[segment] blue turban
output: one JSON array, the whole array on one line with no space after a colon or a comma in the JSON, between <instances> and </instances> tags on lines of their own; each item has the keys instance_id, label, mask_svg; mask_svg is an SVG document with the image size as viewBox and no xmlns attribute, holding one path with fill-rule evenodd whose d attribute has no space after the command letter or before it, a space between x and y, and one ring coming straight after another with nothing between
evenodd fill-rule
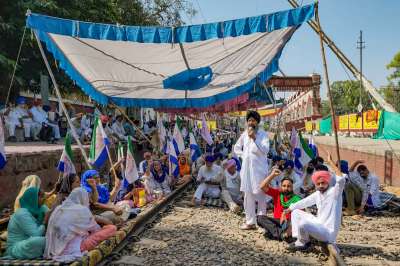
<instances>
[{"instance_id":1,"label":"blue turban","mask_svg":"<svg viewBox=\"0 0 400 266\"><path fill-rule=\"evenodd\" d=\"M208 162L214 162L215 159L214 156L210 155L208 155L205 157L205 161Z\"/></svg>"},{"instance_id":2,"label":"blue turban","mask_svg":"<svg viewBox=\"0 0 400 266\"><path fill-rule=\"evenodd\" d=\"M89 193L93 192L92 191L92 189L90 185L88 184L87 179L98 177L99 175L98 171L94 170L88 170L86 171L85 171L81 178L81 186ZM108 190L105 186L101 185L96 185L96 186L98 193L98 202L101 203L106 203L109 201L110 195L109 191Z\"/></svg>"},{"instance_id":3,"label":"blue turban","mask_svg":"<svg viewBox=\"0 0 400 266\"><path fill-rule=\"evenodd\" d=\"M22 96L18 96L16 100L16 103L19 104L25 104L26 102L26 98Z\"/></svg>"},{"instance_id":4,"label":"blue turban","mask_svg":"<svg viewBox=\"0 0 400 266\"><path fill-rule=\"evenodd\" d=\"M344 160L340 160L340 169L342 173L349 174L349 168L348 161Z\"/></svg>"},{"instance_id":5,"label":"blue turban","mask_svg":"<svg viewBox=\"0 0 400 266\"><path fill-rule=\"evenodd\" d=\"M294 166L294 162L291 160L286 160L284 166L285 170L286 169L289 167L291 167L293 170Z\"/></svg>"}]
</instances>

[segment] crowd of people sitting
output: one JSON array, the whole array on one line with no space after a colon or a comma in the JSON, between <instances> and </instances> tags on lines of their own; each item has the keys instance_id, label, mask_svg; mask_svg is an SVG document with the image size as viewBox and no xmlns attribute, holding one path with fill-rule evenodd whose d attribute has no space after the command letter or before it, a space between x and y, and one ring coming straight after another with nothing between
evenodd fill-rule
<instances>
[{"instance_id":1,"label":"crowd of people sitting","mask_svg":"<svg viewBox=\"0 0 400 266\"><path fill-rule=\"evenodd\" d=\"M44 141L54 144L70 130L64 114L58 112L58 108L55 108L49 105L43 105L40 99L35 99L30 103L26 97L18 96L16 100L15 104L2 109L1 113L7 130L8 136L7 141L12 142L17 142L16 130L19 129L23 130L24 135L23 142L40 141ZM72 104L64 103L67 109L73 125L82 143L89 143L91 139L95 116L99 117L107 134L114 143L121 141L126 142L127 136L131 136L134 140L143 143L143 138L136 129L141 126L139 120L134 120L134 125L120 114L115 114L111 112L106 115L101 115L105 112L101 106L96 106L93 113L89 113L83 112L77 113ZM146 136L151 136L155 129L155 125L153 121L149 121L142 125Z\"/></svg>"},{"instance_id":2,"label":"crowd of people sitting","mask_svg":"<svg viewBox=\"0 0 400 266\"><path fill-rule=\"evenodd\" d=\"M232 212L240 214L244 207L246 214L246 222L242 229L255 229L257 225L265 230L265 237L269 239L292 241L297 239L292 248L297 250L307 248L310 242L310 236L321 241L335 243L337 233L339 229L342 207L348 215L362 214L370 209L382 209L390 198L384 196L379 190L379 179L369 171L363 161L356 161L350 168L345 160L335 164L328 155L327 161L318 156L308 162L299 173L295 165L290 145L286 142L276 145L273 140L254 144L267 146L265 157L267 164L249 165L240 151L246 141L240 138L234 146L235 138L233 134L222 136L214 136L214 145L205 145L205 152L195 161L191 161L189 148L178 155L179 173L175 178L171 173L169 156L159 151L148 151L143 154L144 159L138 165L139 180L127 185L122 173L124 157L111 167L106 169L106 174L96 170L86 170L81 175L73 174L61 177L52 191L42 192L40 178L35 175L27 176L15 201L14 213L9 220L6 257L18 259L32 259L42 257L64 262L80 258L85 252L93 249L102 241L114 235L119 227L126 221L135 217L146 202L157 201L169 195L174 188L192 180L197 184L192 201L192 206L201 206L207 198L221 198ZM100 118L104 128L119 141L124 141L126 136L122 116L117 116L114 124L110 127L108 117L102 115ZM248 175L251 167L259 169L266 173L259 183L243 185L243 177ZM258 212L256 216L254 200L242 192L244 185L261 191L266 198L256 197ZM267 215L268 202L274 208L272 217ZM247 116L248 121L253 117L258 124L260 118L254 114ZM146 132L151 136L151 128L155 126L150 124ZM255 154L259 152L249 145L250 152ZM189 141L186 133L185 142Z\"/></svg>"}]
</instances>

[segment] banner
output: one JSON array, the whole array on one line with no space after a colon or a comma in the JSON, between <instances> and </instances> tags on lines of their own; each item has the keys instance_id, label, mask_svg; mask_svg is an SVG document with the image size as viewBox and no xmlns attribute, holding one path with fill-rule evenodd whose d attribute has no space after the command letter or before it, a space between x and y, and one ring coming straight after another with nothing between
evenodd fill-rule
<instances>
[{"instance_id":1,"label":"banner","mask_svg":"<svg viewBox=\"0 0 400 266\"><path fill-rule=\"evenodd\" d=\"M313 128L313 124L312 121L306 121L305 124L305 130L308 132L312 132Z\"/></svg>"},{"instance_id":2,"label":"banner","mask_svg":"<svg viewBox=\"0 0 400 266\"><path fill-rule=\"evenodd\" d=\"M214 130L218 127L217 126L216 120L211 120L206 122L208 127L211 130L209 131ZM198 128L201 128L201 121L197 121L197 124Z\"/></svg>"},{"instance_id":3,"label":"banner","mask_svg":"<svg viewBox=\"0 0 400 266\"><path fill-rule=\"evenodd\" d=\"M348 130L349 128L349 116L347 115L341 115L343 116L339 116L339 130Z\"/></svg>"},{"instance_id":4,"label":"banner","mask_svg":"<svg viewBox=\"0 0 400 266\"><path fill-rule=\"evenodd\" d=\"M378 124L381 113L380 111L370 110L371 111L364 112L364 129L378 129Z\"/></svg>"},{"instance_id":5,"label":"banner","mask_svg":"<svg viewBox=\"0 0 400 266\"><path fill-rule=\"evenodd\" d=\"M361 116L359 116L356 114L350 114L348 115L349 119L349 129L352 130L361 130L362 128L362 121Z\"/></svg>"}]
</instances>

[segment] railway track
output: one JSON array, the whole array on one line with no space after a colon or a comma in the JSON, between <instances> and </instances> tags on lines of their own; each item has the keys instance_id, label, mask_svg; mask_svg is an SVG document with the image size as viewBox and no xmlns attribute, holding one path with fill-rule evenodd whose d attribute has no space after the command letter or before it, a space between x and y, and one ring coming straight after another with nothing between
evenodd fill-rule
<instances>
[{"instance_id":1,"label":"railway track","mask_svg":"<svg viewBox=\"0 0 400 266\"><path fill-rule=\"evenodd\" d=\"M243 221L243 217L234 214L223 208L203 207L192 208L189 203L193 193L193 184L188 182L175 190L166 198L152 205L132 221L131 229L122 240L108 252L104 253L101 260L91 256L89 260L76 261L71 264L75 266L85 265L210 265L346 265L400 265L400 217L395 215L371 217L360 217L361 220L345 217L338 239L339 247L345 260L337 254L335 249L329 246L317 245L307 252L289 253L286 248L286 243L268 240L264 238L261 230L249 231L240 231L239 226ZM19 265L43 265L34 261L30 263L19 263ZM47 261L45 265L53 265L51 261Z\"/></svg>"},{"instance_id":2,"label":"railway track","mask_svg":"<svg viewBox=\"0 0 400 266\"><path fill-rule=\"evenodd\" d=\"M125 240L118 245L110 255L101 261L99 265L241 265L265 265L266 263L274 265L296 265L303 264L324 265L328 263L332 265L345 265L343 261L336 251L328 247L318 248L308 253L289 254L284 243L273 241L265 241L261 231L240 231L239 226L243 218L220 208L204 207L194 208L189 205L193 191L192 186L189 182L174 192L151 210L137 220L135 226ZM271 246L276 247L270 251Z\"/></svg>"}]
</instances>

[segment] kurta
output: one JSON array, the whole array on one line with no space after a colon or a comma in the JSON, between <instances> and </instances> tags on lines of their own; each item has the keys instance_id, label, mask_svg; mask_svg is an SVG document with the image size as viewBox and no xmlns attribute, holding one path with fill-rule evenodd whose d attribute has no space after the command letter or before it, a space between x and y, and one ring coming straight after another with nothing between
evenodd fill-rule
<instances>
[{"instance_id":1,"label":"kurta","mask_svg":"<svg viewBox=\"0 0 400 266\"><path fill-rule=\"evenodd\" d=\"M358 172L354 171L355 172L350 172L349 176L349 180L354 184L360 188L362 192L362 198L361 205L364 206L367 202L369 195L371 195L371 199L373 204L373 206L377 208L382 207L382 203L380 199L379 182L379 178L375 175L371 173L370 173L366 179L362 178Z\"/></svg>"},{"instance_id":2,"label":"kurta","mask_svg":"<svg viewBox=\"0 0 400 266\"><path fill-rule=\"evenodd\" d=\"M32 259L37 258L42 256L44 251L45 247L46 240L44 236L45 230L45 225L38 225L37 220L33 216L28 210L24 208L20 208L12 215L8 225L8 229L7 248L6 255L13 258L18 259Z\"/></svg>"},{"instance_id":3,"label":"kurta","mask_svg":"<svg viewBox=\"0 0 400 266\"><path fill-rule=\"evenodd\" d=\"M256 139L255 141L248 136L247 130L241 135L234 147L234 153L238 156L242 158L242 165L240 174L241 178L241 185L240 190L243 192L250 192L254 194L262 193L259 187L259 185L262 181L268 174L269 170L267 154L268 154L270 145L268 135L263 129L259 129L256 134Z\"/></svg>"},{"instance_id":4,"label":"kurta","mask_svg":"<svg viewBox=\"0 0 400 266\"><path fill-rule=\"evenodd\" d=\"M324 229L324 240L331 243L335 243L341 222L342 210L342 195L346 180L344 176L336 176L336 181L335 185L331 187L324 193L317 191L300 201L288 207L292 211L306 208L315 204L318 210L316 218L309 219L304 215L304 220L301 225L296 224L293 214L291 215L293 220L292 225L293 236L298 237L297 233L299 225L304 227L304 223L308 223L311 227L315 225L319 229ZM323 230L314 230L318 232Z\"/></svg>"}]
</instances>

